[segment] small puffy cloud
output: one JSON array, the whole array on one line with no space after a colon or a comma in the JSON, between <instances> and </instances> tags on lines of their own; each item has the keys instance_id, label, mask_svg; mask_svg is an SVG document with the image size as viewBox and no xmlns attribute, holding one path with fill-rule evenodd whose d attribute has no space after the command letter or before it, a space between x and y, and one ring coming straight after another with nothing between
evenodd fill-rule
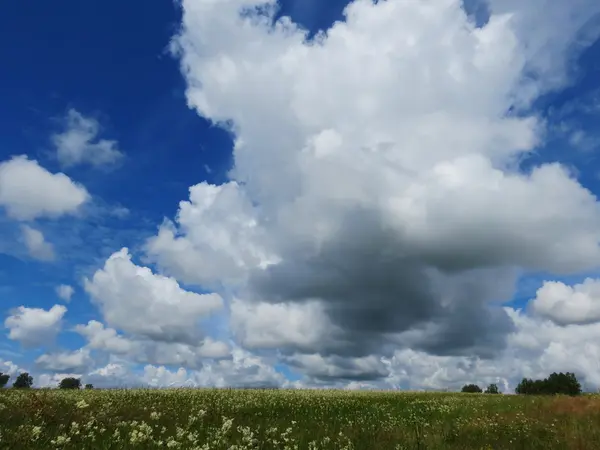
<instances>
[{"instance_id":1,"label":"small puffy cloud","mask_svg":"<svg viewBox=\"0 0 600 450\"><path fill-rule=\"evenodd\" d=\"M586 278L583 283L570 286L561 282L553 281L546 281L541 288L537 291L536 296L530 304L532 311L539 315L550 319L559 325L580 324L584 324L600 322L600 280L596 279Z\"/></svg>"},{"instance_id":2,"label":"small puffy cloud","mask_svg":"<svg viewBox=\"0 0 600 450\"><path fill-rule=\"evenodd\" d=\"M41 369L56 372L65 372L82 373L93 364L93 362L88 349L80 349L72 352L62 352L42 355L35 360L36 365Z\"/></svg>"},{"instance_id":3,"label":"small puffy cloud","mask_svg":"<svg viewBox=\"0 0 600 450\"><path fill-rule=\"evenodd\" d=\"M80 113L73 109L68 111L66 119L66 127L64 131L53 136L52 141L56 149L58 159L62 166L66 168L82 164L90 164L94 166L101 166L114 164L122 158L123 154L119 151L117 142L113 140L99 139L100 126L97 120L85 117Z\"/></svg>"},{"instance_id":4,"label":"small puffy cloud","mask_svg":"<svg viewBox=\"0 0 600 450\"><path fill-rule=\"evenodd\" d=\"M74 289L72 286L68 285L61 284L55 288L55 293L56 291L57 296L66 302L70 302L71 298L74 293Z\"/></svg>"},{"instance_id":5,"label":"small puffy cloud","mask_svg":"<svg viewBox=\"0 0 600 450\"><path fill-rule=\"evenodd\" d=\"M24 346L29 347L43 346L52 342L61 328L62 323L62 319L67 310L66 306L60 305L54 305L51 309L46 310L39 308L29 308L21 306L12 311L10 316L5 319L4 326L9 329L9 338L18 341Z\"/></svg>"},{"instance_id":6,"label":"small puffy cloud","mask_svg":"<svg viewBox=\"0 0 600 450\"><path fill-rule=\"evenodd\" d=\"M41 217L56 217L66 214L75 212L91 197L86 189L62 173L51 173L39 165L37 161L29 159L25 156L16 156L9 160L0 163L0 206L4 207L9 217L19 220L31 220Z\"/></svg>"},{"instance_id":7,"label":"small puffy cloud","mask_svg":"<svg viewBox=\"0 0 600 450\"><path fill-rule=\"evenodd\" d=\"M55 259L55 254L53 245L45 240L45 238L41 231L38 230L27 225L22 225L21 228L22 238L26 246L30 256L41 261L51 261Z\"/></svg>"},{"instance_id":8,"label":"small puffy cloud","mask_svg":"<svg viewBox=\"0 0 600 450\"><path fill-rule=\"evenodd\" d=\"M199 294L183 290L175 279L152 273L149 268L135 265L131 260L128 249L124 248L110 256L102 269L98 270L91 279L85 279L85 288L101 311L108 325L134 335L158 341L170 342L199 343L202 337L198 322L223 307L223 299L217 294Z\"/></svg>"}]
</instances>

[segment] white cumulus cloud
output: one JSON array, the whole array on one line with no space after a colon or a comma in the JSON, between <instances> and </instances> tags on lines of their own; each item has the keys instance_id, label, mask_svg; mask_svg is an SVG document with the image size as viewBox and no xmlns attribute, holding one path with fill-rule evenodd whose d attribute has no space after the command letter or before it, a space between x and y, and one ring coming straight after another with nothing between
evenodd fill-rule
<instances>
[{"instance_id":1,"label":"white cumulus cloud","mask_svg":"<svg viewBox=\"0 0 600 450\"><path fill-rule=\"evenodd\" d=\"M110 165L119 161L124 155L118 150L118 144L115 140L97 139L100 132L100 126L97 120L93 118L86 117L74 109L70 109L67 114L65 130L52 136L53 145L55 145L58 159L62 166L66 168L73 166L87 163L96 166Z\"/></svg>"},{"instance_id":2,"label":"white cumulus cloud","mask_svg":"<svg viewBox=\"0 0 600 450\"><path fill-rule=\"evenodd\" d=\"M67 312L67 308L62 305L54 305L51 309L45 310L41 308L30 308L21 306L12 311L10 316L5 319L4 326L9 329L9 338L18 341L23 345L27 347L45 346L52 342L61 329L63 316Z\"/></svg>"},{"instance_id":3,"label":"white cumulus cloud","mask_svg":"<svg viewBox=\"0 0 600 450\"><path fill-rule=\"evenodd\" d=\"M62 173L51 173L39 165L37 161L29 159L25 156L17 156L0 163L0 206L4 207L9 217L19 220L31 220L41 217L57 217L65 214L74 213L91 197L85 188Z\"/></svg>"},{"instance_id":4,"label":"white cumulus cloud","mask_svg":"<svg viewBox=\"0 0 600 450\"><path fill-rule=\"evenodd\" d=\"M165 223L147 246L147 254L169 275L203 286L225 285L235 290L237 301L232 306L232 330L247 348L278 349L310 373L358 375L357 368L378 379L385 374L379 365L363 364L404 349L440 357L493 357L501 353L518 325L500 304L512 298L518 275L528 270L568 274L597 267L600 262L600 203L560 162L539 164L524 174L518 163L543 144L546 123L525 107L541 94L566 82L569 50L579 44L586 17L600 10L597 2L490 2L490 20L479 28L467 14L460 0L351 2L345 10L345 19L309 42L306 32L286 17L272 24L277 3L245 0L183 0L183 29L173 44L188 84L187 101L200 115L231 130L235 134L233 180L219 187L203 183L191 188L189 201L182 202L175 221Z\"/></svg>"}]
</instances>

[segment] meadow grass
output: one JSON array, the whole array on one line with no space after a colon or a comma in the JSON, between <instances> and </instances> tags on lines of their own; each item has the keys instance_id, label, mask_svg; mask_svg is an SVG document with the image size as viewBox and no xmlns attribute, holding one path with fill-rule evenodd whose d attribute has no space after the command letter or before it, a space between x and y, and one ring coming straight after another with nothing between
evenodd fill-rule
<instances>
[{"instance_id":1,"label":"meadow grass","mask_svg":"<svg viewBox=\"0 0 600 450\"><path fill-rule=\"evenodd\" d=\"M0 391L0 449L152 449L156 448L241 450L246 449L571 449L600 449L600 397L529 397L509 395L337 391L333 390L241 390L201 389L135 390L85 390L77 391L37 390L23 391L8 389Z\"/></svg>"}]
</instances>

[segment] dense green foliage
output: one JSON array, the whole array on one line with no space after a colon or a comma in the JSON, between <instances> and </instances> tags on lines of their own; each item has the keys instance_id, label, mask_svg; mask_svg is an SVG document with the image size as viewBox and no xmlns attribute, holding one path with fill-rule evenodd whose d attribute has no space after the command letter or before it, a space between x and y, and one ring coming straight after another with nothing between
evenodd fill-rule
<instances>
[{"instance_id":1,"label":"dense green foliage","mask_svg":"<svg viewBox=\"0 0 600 450\"><path fill-rule=\"evenodd\" d=\"M63 378L60 382L58 387L61 389L80 389L81 387L81 380L78 378L70 377L66 377L68 378Z\"/></svg>"},{"instance_id":2,"label":"dense green foliage","mask_svg":"<svg viewBox=\"0 0 600 450\"><path fill-rule=\"evenodd\" d=\"M569 372L565 373L552 373L549 377L542 380L523 379L514 391L518 394L531 395L554 395L559 394L575 396L581 394L582 390L581 385L574 374Z\"/></svg>"},{"instance_id":3,"label":"dense green foliage","mask_svg":"<svg viewBox=\"0 0 600 450\"><path fill-rule=\"evenodd\" d=\"M285 390L180 389L158 390L11 390L0 391L0 447L9 449L114 450L128 449L235 450L257 449L266 450L343 450L431 449L436 450L535 450L564 449L593 450L600 441L600 398L590 396L568 397L423 393Z\"/></svg>"},{"instance_id":4,"label":"dense green foliage","mask_svg":"<svg viewBox=\"0 0 600 450\"><path fill-rule=\"evenodd\" d=\"M13 388L22 389L27 389L32 387L33 383L33 378L26 372L25 372L18 375L14 383L13 384Z\"/></svg>"},{"instance_id":5,"label":"dense green foliage","mask_svg":"<svg viewBox=\"0 0 600 450\"><path fill-rule=\"evenodd\" d=\"M4 374L0 372L0 388L2 388L6 386L10 378L10 375L6 374Z\"/></svg>"},{"instance_id":6,"label":"dense green foliage","mask_svg":"<svg viewBox=\"0 0 600 450\"><path fill-rule=\"evenodd\" d=\"M486 394L498 394L500 393L497 385L495 384L490 384L485 391Z\"/></svg>"},{"instance_id":7,"label":"dense green foliage","mask_svg":"<svg viewBox=\"0 0 600 450\"><path fill-rule=\"evenodd\" d=\"M473 384L469 384L462 387L461 392L466 393L481 393L482 391L482 389L477 385Z\"/></svg>"}]
</instances>

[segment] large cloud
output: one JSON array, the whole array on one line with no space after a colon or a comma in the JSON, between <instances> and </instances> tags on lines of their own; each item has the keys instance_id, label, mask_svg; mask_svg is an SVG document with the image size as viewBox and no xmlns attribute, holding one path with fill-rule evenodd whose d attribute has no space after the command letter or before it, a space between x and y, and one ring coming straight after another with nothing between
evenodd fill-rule
<instances>
[{"instance_id":1,"label":"large cloud","mask_svg":"<svg viewBox=\"0 0 600 450\"><path fill-rule=\"evenodd\" d=\"M523 270L544 270L565 275L600 265L600 207L595 197L560 164L544 164L522 174L519 163L543 141L545 123L522 109L545 90L564 82L568 53L586 19L600 9L596 2L491 2L489 22L478 29L457 0L353 2L345 10L346 19L311 41L286 17L272 25L276 2L183 0L183 28L174 43L188 84L187 101L199 114L235 132L233 181L220 187L201 184L191 188L189 202L182 202L175 223L166 222L147 246L149 256L167 272L190 283L233 289L237 299L231 308L233 331L248 348L281 349L288 361L316 377L381 378L386 373L376 354L391 357L398 348L442 358L501 355L507 336L515 332L515 321L499 304L512 298L516 279ZM557 27L559 15L565 23Z\"/></svg>"},{"instance_id":2,"label":"large cloud","mask_svg":"<svg viewBox=\"0 0 600 450\"><path fill-rule=\"evenodd\" d=\"M62 305L55 305L48 310L37 308L30 308L21 306L12 311L10 315L6 318L4 324L9 330L8 338L19 341L23 345L27 347L32 347L45 346L52 343L57 334L61 330L63 317L68 309Z\"/></svg>"},{"instance_id":3,"label":"large cloud","mask_svg":"<svg viewBox=\"0 0 600 450\"><path fill-rule=\"evenodd\" d=\"M0 163L0 206L4 207L9 216L18 220L30 220L41 217L55 217L65 214L76 212L80 206L89 200L90 196L84 187L76 183L63 173L51 173L39 165L37 161L29 159L25 156L16 156L9 160Z\"/></svg>"}]
</instances>

